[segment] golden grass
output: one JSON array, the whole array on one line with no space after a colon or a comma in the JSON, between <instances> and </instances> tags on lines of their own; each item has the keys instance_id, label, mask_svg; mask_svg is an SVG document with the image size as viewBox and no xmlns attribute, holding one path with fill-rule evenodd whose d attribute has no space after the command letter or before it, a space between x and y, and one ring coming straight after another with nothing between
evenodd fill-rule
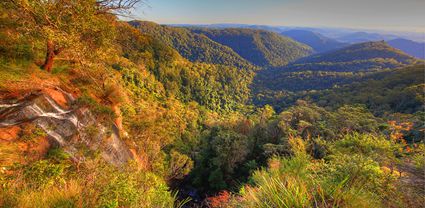
<instances>
[{"instance_id":1,"label":"golden grass","mask_svg":"<svg viewBox=\"0 0 425 208\"><path fill-rule=\"evenodd\" d=\"M18 202L18 207L25 208L53 207L81 207L81 196L82 188L80 184L75 180L71 180L61 187L55 186L50 187L37 191L33 190L29 191L25 191L20 194Z\"/></svg>"}]
</instances>

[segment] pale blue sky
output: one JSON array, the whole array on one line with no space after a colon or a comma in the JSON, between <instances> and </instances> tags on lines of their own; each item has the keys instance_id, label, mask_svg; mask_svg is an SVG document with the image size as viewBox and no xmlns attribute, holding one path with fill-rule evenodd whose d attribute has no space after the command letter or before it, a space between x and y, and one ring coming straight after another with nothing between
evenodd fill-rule
<instances>
[{"instance_id":1,"label":"pale blue sky","mask_svg":"<svg viewBox=\"0 0 425 208\"><path fill-rule=\"evenodd\" d=\"M260 24L269 25L296 26L318 26L375 29L397 30L425 32L425 0L148 0L147 6L140 6L133 14L139 19L152 21L163 24L202 24L225 23Z\"/></svg>"}]
</instances>

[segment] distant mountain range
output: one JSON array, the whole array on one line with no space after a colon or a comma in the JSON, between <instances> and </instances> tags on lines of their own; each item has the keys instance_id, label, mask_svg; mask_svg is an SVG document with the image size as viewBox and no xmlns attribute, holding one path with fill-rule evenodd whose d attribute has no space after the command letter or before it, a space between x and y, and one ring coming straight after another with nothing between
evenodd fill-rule
<instances>
[{"instance_id":1,"label":"distant mountain range","mask_svg":"<svg viewBox=\"0 0 425 208\"><path fill-rule=\"evenodd\" d=\"M316 32L309 31L305 30L291 30L280 33L283 35L291 38L297 41L305 44L308 45L314 49L314 51L319 53L341 48L348 45L347 43L340 42L330 38L324 36Z\"/></svg>"},{"instance_id":2,"label":"distant mountain range","mask_svg":"<svg viewBox=\"0 0 425 208\"><path fill-rule=\"evenodd\" d=\"M343 36L337 38L337 40L348 43L359 43L363 42L374 41L389 40L397 38L397 36L393 35L387 35L375 33L359 32L355 32L347 35L343 35Z\"/></svg>"},{"instance_id":3,"label":"distant mountain range","mask_svg":"<svg viewBox=\"0 0 425 208\"><path fill-rule=\"evenodd\" d=\"M214 28L218 29L229 28L243 28L260 29L280 33L291 30L302 30L309 31L321 34L325 36L333 39L337 39L346 36L350 36L351 34L361 32L360 36L361 35L371 35L372 39L366 37L367 41L391 40L392 39L400 38L412 40L418 42L425 42L425 37L423 32L416 32L394 31L373 30L367 29L338 28L334 27L311 27L289 26L277 26L263 25L241 24L178 24L174 24L171 26L188 27L195 27ZM382 37L376 39L377 35Z\"/></svg>"},{"instance_id":4,"label":"distant mountain range","mask_svg":"<svg viewBox=\"0 0 425 208\"><path fill-rule=\"evenodd\" d=\"M349 45L349 44L385 40L389 45L402 51L411 56L422 59L425 59L425 43L416 42L411 40L400 38L396 38L396 35L384 35L376 33L357 32L342 36L336 39L326 37L317 32L314 32L306 30L291 30L280 33L297 41L305 44L310 46L317 52L324 52L329 51L343 47Z\"/></svg>"},{"instance_id":5,"label":"distant mountain range","mask_svg":"<svg viewBox=\"0 0 425 208\"><path fill-rule=\"evenodd\" d=\"M193 25L186 24L182 25L173 25L192 28L200 28L198 27L215 29L238 28L242 28L259 29L277 33L291 38L301 43L303 43L313 48L316 53L324 52L343 47L351 44L365 42L386 40L392 47L399 49L408 54L417 58L424 59L424 52L425 36L423 33L413 32L405 32L370 30L360 31L357 29L333 28L296 27L257 25L235 24L222 24L200 25Z\"/></svg>"},{"instance_id":6,"label":"distant mountain range","mask_svg":"<svg viewBox=\"0 0 425 208\"><path fill-rule=\"evenodd\" d=\"M392 46L393 47L397 48L408 54L417 58L424 59L425 59L425 43L421 43L405 39L397 38L399 39L396 39L388 41L388 44Z\"/></svg>"}]
</instances>

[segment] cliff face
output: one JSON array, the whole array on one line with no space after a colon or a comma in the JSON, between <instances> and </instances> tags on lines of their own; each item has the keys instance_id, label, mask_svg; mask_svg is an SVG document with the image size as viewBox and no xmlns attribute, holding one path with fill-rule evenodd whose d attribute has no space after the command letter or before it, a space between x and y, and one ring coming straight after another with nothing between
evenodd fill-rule
<instances>
[{"instance_id":1,"label":"cliff face","mask_svg":"<svg viewBox=\"0 0 425 208\"><path fill-rule=\"evenodd\" d=\"M99 153L105 160L115 165L120 165L125 163L132 159L132 155L125 143L121 140L118 128L114 125L106 126L97 122L95 118L91 113L89 109L76 106L74 96L61 89L56 87L48 90L30 92L19 99L8 99L0 100L0 129L7 130L5 129L18 128L23 129L24 125L32 124L44 131L49 142L50 146L60 146L76 160L83 160L84 156L78 153L83 147ZM10 136L5 135L5 140L11 141Z\"/></svg>"}]
</instances>

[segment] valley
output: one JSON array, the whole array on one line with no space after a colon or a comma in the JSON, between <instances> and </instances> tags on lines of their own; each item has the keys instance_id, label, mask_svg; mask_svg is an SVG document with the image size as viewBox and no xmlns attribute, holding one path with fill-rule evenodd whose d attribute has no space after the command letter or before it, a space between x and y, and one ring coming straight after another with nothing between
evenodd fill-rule
<instances>
[{"instance_id":1,"label":"valley","mask_svg":"<svg viewBox=\"0 0 425 208\"><path fill-rule=\"evenodd\" d=\"M8 0L0 3L0 141L0 207L111 207L133 207L222 208L245 207L422 207L424 203L425 137L424 90L425 63L422 44L398 35L340 29L232 24L166 24L122 18L141 1L70 1Z\"/></svg>"}]
</instances>

